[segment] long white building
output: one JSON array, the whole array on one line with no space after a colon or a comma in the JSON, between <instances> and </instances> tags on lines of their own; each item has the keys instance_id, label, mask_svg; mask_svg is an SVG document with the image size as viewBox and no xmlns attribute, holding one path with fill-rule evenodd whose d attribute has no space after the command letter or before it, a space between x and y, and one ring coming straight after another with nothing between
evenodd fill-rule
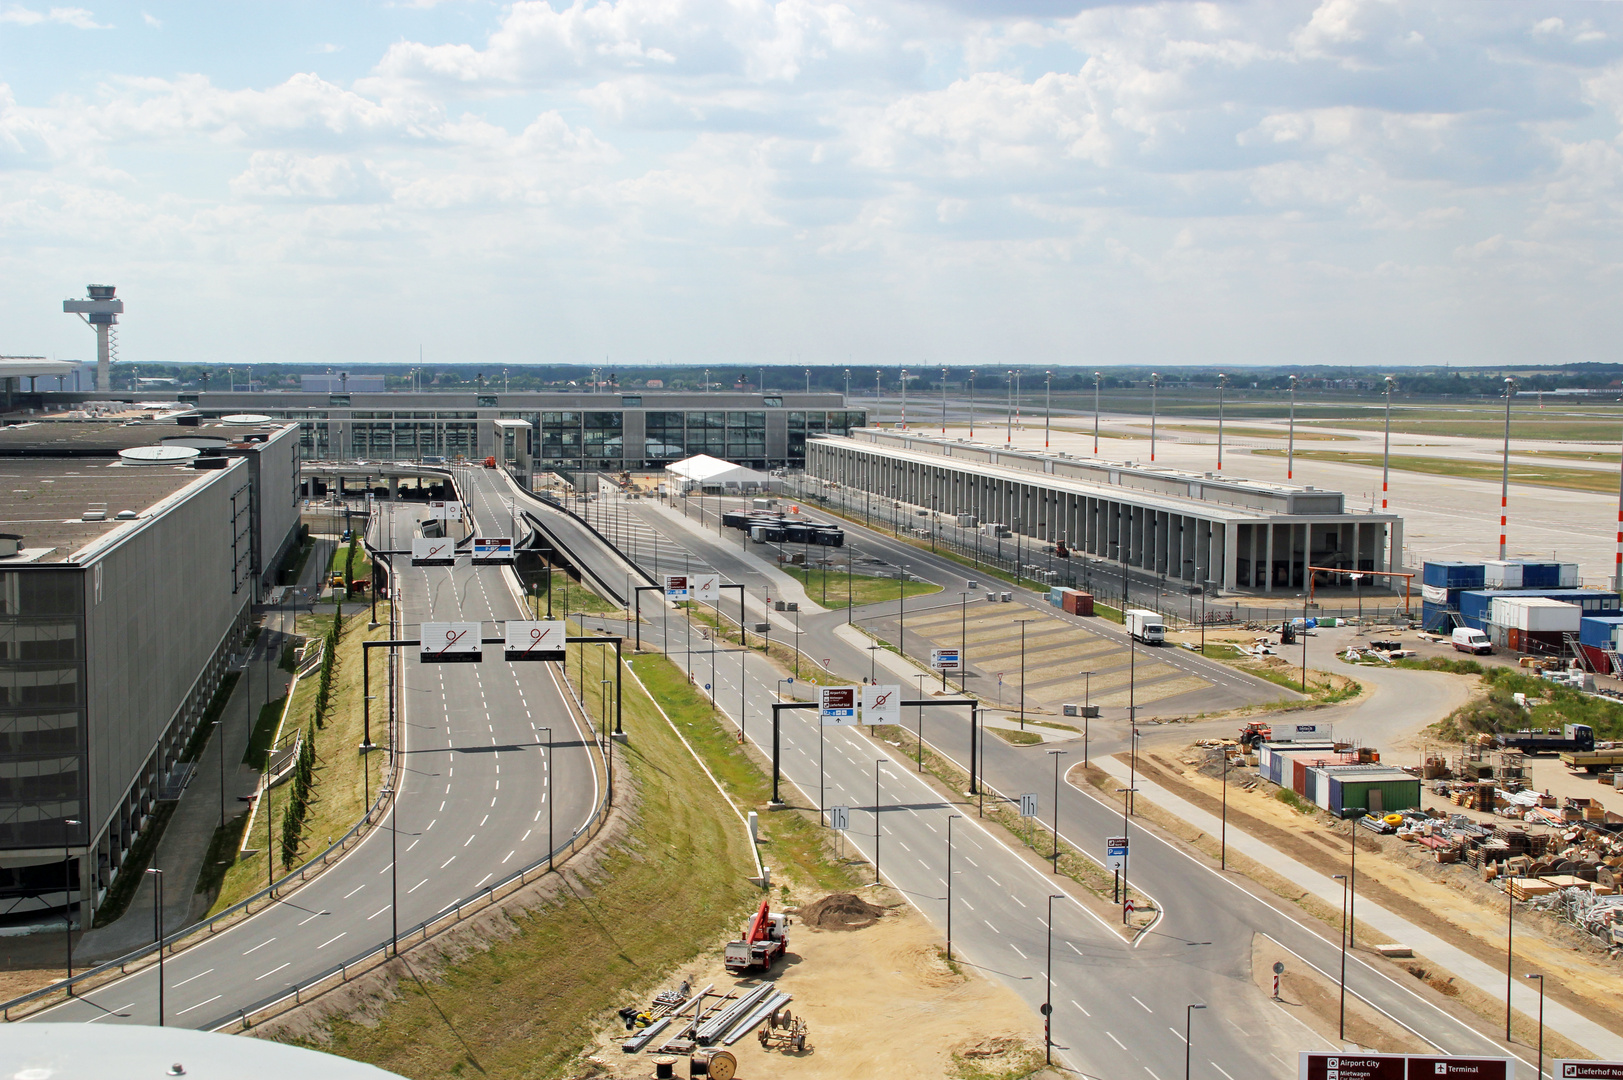
<instances>
[{"instance_id":1,"label":"long white building","mask_svg":"<svg viewBox=\"0 0 1623 1080\"><path fill-rule=\"evenodd\" d=\"M1047 542L1062 541L1073 550L1108 559L1185 584L1211 584L1220 589L1271 592L1304 588L1309 566L1368 571L1401 571L1402 521L1397 515L1349 509L1341 492L1057 454L1015 450L909 432L863 428L847 436L808 439L806 470L812 477L937 513L974 516L978 521L1002 523L1014 533Z\"/></svg>"}]
</instances>

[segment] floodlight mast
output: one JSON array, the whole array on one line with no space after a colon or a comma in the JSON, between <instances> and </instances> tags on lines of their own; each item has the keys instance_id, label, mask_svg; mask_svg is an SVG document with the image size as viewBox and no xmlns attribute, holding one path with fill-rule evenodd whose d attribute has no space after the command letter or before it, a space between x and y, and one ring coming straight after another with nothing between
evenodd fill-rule
<instances>
[{"instance_id":1,"label":"floodlight mast","mask_svg":"<svg viewBox=\"0 0 1623 1080\"><path fill-rule=\"evenodd\" d=\"M87 286L88 299L63 301L63 312L79 315L97 333L97 391L105 393L111 390L111 327L117 324L117 316L124 311L123 301L115 298L116 286L91 284Z\"/></svg>"}]
</instances>

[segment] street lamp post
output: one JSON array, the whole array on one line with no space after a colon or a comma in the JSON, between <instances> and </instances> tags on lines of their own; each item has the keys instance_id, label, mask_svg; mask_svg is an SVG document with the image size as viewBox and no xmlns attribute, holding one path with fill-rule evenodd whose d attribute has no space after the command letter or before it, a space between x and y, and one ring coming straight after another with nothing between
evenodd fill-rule
<instances>
[{"instance_id":1,"label":"street lamp post","mask_svg":"<svg viewBox=\"0 0 1623 1080\"><path fill-rule=\"evenodd\" d=\"M1025 662L1026 658L1025 647L1026 625L1030 620L1022 619L1017 621L1020 626L1020 683L1019 716L1020 730L1024 731L1024 713L1025 699L1024 694L1025 672Z\"/></svg>"},{"instance_id":2,"label":"street lamp post","mask_svg":"<svg viewBox=\"0 0 1623 1080\"><path fill-rule=\"evenodd\" d=\"M1095 385L1095 398L1093 442L1093 452L1096 456L1099 451L1099 420L1100 398L1100 388L1102 380L1102 373L1097 371L1094 373Z\"/></svg>"},{"instance_id":3,"label":"street lamp post","mask_svg":"<svg viewBox=\"0 0 1623 1080\"><path fill-rule=\"evenodd\" d=\"M553 830L554 824L552 781L552 772L551 768L553 755L552 728L548 726L541 729L545 734L545 760L546 782L544 794L548 809L548 852L549 872L553 869L554 834Z\"/></svg>"},{"instance_id":4,"label":"street lamp post","mask_svg":"<svg viewBox=\"0 0 1623 1080\"><path fill-rule=\"evenodd\" d=\"M969 418L969 437L972 441L975 433L974 429L975 417L975 379L976 373L975 369L970 369L969 374L969 397L970 401Z\"/></svg>"},{"instance_id":5,"label":"street lamp post","mask_svg":"<svg viewBox=\"0 0 1623 1080\"><path fill-rule=\"evenodd\" d=\"M1048 898L1047 939L1046 979L1045 1000L1041 1010L1044 1017L1045 1039L1045 1061L1051 1064L1052 1040L1052 953L1053 927L1053 900L1068 898L1062 894L1050 894Z\"/></svg>"},{"instance_id":6,"label":"street lamp post","mask_svg":"<svg viewBox=\"0 0 1623 1080\"><path fill-rule=\"evenodd\" d=\"M163 917L163 869L148 867L144 873L155 875L154 910L155 935L158 948L158 1023L160 1027L165 1025L165 1016L164 997L165 993L164 960L165 951Z\"/></svg>"},{"instance_id":7,"label":"street lamp post","mask_svg":"<svg viewBox=\"0 0 1623 1080\"><path fill-rule=\"evenodd\" d=\"M1348 875L1332 875L1333 880L1341 880L1343 885L1340 972L1339 1039L1345 1041L1346 964L1348 915L1347 910L1348 885L1349 881Z\"/></svg>"},{"instance_id":8,"label":"street lamp post","mask_svg":"<svg viewBox=\"0 0 1623 1080\"><path fill-rule=\"evenodd\" d=\"M901 403L901 429L905 431L907 429L906 406L906 389L909 376L906 368L901 370L900 377L901 395L900 399Z\"/></svg>"},{"instance_id":9,"label":"street lamp post","mask_svg":"<svg viewBox=\"0 0 1623 1080\"><path fill-rule=\"evenodd\" d=\"M397 840L397 805L391 805L389 813L390 820L391 852L390 868L391 872L391 952L398 957L398 863ZM388 797L393 795L392 784L385 784L379 796Z\"/></svg>"},{"instance_id":10,"label":"street lamp post","mask_svg":"<svg viewBox=\"0 0 1623 1080\"><path fill-rule=\"evenodd\" d=\"M1006 372L1006 446L1012 447L1012 424L1014 408L1013 401L1014 373L1011 369Z\"/></svg>"},{"instance_id":11,"label":"street lamp post","mask_svg":"<svg viewBox=\"0 0 1623 1080\"><path fill-rule=\"evenodd\" d=\"M1191 1039L1192 1012L1196 1010L1203 1010L1208 1007L1204 1004L1189 1004L1186 1008L1186 1028L1184 1041L1186 1049L1185 1080L1190 1080L1191 1068L1191 1054L1192 1050Z\"/></svg>"},{"instance_id":12,"label":"street lamp post","mask_svg":"<svg viewBox=\"0 0 1623 1080\"><path fill-rule=\"evenodd\" d=\"M1083 712L1084 726L1084 765L1086 769L1089 765L1089 744L1091 711L1090 702L1091 676L1095 671L1089 670L1077 673L1085 678L1085 688Z\"/></svg>"},{"instance_id":13,"label":"street lamp post","mask_svg":"<svg viewBox=\"0 0 1623 1080\"><path fill-rule=\"evenodd\" d=\"M875 840L874 857L875 881L876 885L881 883L880 862L880 790L880 766L884 763L888 763L888 759L880 758L875 760L875 794L873 814L874 818Z\"/></svg>"},{"instance_id":14,"label":"street lamp post","mask_svg":"<svg viewBox=\"0 0 1623 1080\"><path fill-rule=\"evenodd\" d=\"M962 815L952 814L947 817L946 890L946 959L950 962L952 958L952 856L953 852L952 835L952 821L961 819Z\"/></svg>"},{"instance_id":15,"label":"street lamp post","mask_svg":"<svg viewBox=\"0 0 1623 1080\"><path fill-rule=\"evenodd\" d=\"M1219 399L1220 403L1217 448L1217 471L1222 471L1222 459L1225 397L1228 378L1226 374L1220 373L1217 378L1217 384L1219 391Z\"/></svg>"},{"instance_id":16,"label":"street lamp post","mask_svg":"<svg viewBox=\"0 0 1623 1080\"><path fill-rule=\"evenodd\" d=\"M1052 370L1045 371L1045 432L1044 449L1048 448L1050 444L1051 414L1051 398Z\"/></svg>"},{"instance_id":17,"label":"street lamp post","mask_svg":"<svg viewBox=\"0 0 1623 1080\"><path fill-rule=\"evenodd\" d=\"M72 880L69 848L71 840L70 828L81 825L82 821L78 819L65 819L63 837L64 857L63 861L64 879L64 916L66 928L67 979L66 990L69 997L73 996L73 989L71 981L73 972L73 922L72 899Z\"/></svg>"},{"instance_id":18,"label":"street lamp post","mask_svg":"<svg viewBox=\"0 0 1623 1080\"><path fill-rule=\"evenodd\" d=\"M944 437L946 433L947 415L947 383L948 371L946 367L941 368L942 384L942 420L941 433Z\"/></svg>"},{"instance_id":19,"label":"street lamp post","mask_svg":"<svg viewBox=\"0 0 1623 1080\"><path fill-rule=\"evenodd\" d=\"M1387 375L1384 380L1385 412L1383 443L1382 487L1381 509L1384 513L1387 509L1389 462L1390 434L1390 416L1391 398L1395 385L1395 378Z\"/></svg>"},{"instance_id":20,"label":"street lamp post","mask_svg":"<svg viewBox=\"0 0 1623 1080\"><path fill-rule=\"evenodd\" d=\"M907 582L909 566L903 564L900 575L898 603L899 607L898 650L902 657L906 658L905 643L905 586Z\"/></svg>"},{"instance_id":21,"label":"street lamp post","mask_svg":"<svg viewBox=\"0 0 1623 1080\"><path fill-rule=\"evenodd\" d=\"M1535 1073L1535 1080L1540 1080L1543 1075L1544 1045L1544 974L1524 974L1524 978L1531 980L1537 980L1539 988L1538 1037L1537 1049L1538 1059L1538 1067Z\"/></svg>"},{"instance_id":22,"label":"street lamp post","mask_svg":"<svg viewBox=\"0 0 1623 1080\"><path fill-rule=\"evenodd\" d=\"M1152 372L1150 378L1150 385L1152 392L1152 402L1150 452L1150 461L1154 463L1156 456L1156 430L1158 387L1160 379L1159 374Z\"/></svg>"},{"instance_id":23,"label":"street lamp post","mask_svg":"<svg viewBox=\"0 0 1623 1080\"><path fill-rule=\"evenodd\" d=\"M1296 403L1296 394L1298 377L1292 374L1289 378L1290 402L1287 454L1287 480L1290 481L1293 477L1294 443L1294 415Z\"/></svg>"},{"instance_id":24,"label":"street lamp post","mask_svg":"<svg viewBox=\"0 0 1623 1080\"><path fill-rule=\"evenodd\" d=\"M1052 813L1052 828L1054 840L1053 853L1053 874L1058 875L1059 837L1057 827L1059 796L1060 770L1060 757L1064 756L1069 752L1061 750L1052 750L1047 752L1054 757L1055 768L1054 773L1054 797Z\"/></svg>"}]
</instances>

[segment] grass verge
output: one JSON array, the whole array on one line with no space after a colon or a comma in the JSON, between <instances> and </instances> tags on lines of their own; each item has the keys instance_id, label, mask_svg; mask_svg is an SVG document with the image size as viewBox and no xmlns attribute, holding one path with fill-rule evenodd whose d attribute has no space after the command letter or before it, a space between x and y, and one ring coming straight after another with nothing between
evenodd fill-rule
<instances>
[{"instance_id":1,"label":"grass verge","mask_svg":"<svg viewBox=\"0 0 1623 1080\"><path fill-rule=\"evenodd\" d=\"M1210 642L1204 651L1207 657L1299 694L1303 692L1301 668L1291 666L1278 657L1279 663L1271 664L1253 657L1232 644L1221 642ZM1309 691L1306 701L1293 700L1265 703L1253 708L1264 710L1298 708L1307 706L1337 704L1356 699L1364 691L1361 684L1345 676L1309 668L1307 672Z\"/></svg>"},{"instance_id":2,"label":"grass verge","mask_svg":"<svg viewBox=\"0 0 1623 1080\"><path fill-rule=\"evenodd\" d=\"M344 1019L330 1023L328 1050L417 1078L478 1074L523 1077L575 1076L595 1020L608 1008L644 997L670 969L711 948L732 931L761 894L747 879L755 870L743 824L677 736L678 729L734 798L753 806L769 794L766 783L710 707L667 659L645 654L632 666L676 726L675 731L634 678L624 683L624 722L630 740L617 750L622 790L635 789L627 841L607 851L600 862L567 876L557 900L514 916L514 935L490 948L461 956L431 975L412 972L390 1002L369 1008L365 1022ZM761 816L766 845L786 872L823 885L849 887L848 877L829 861L814 827L792 811ZM586 654L588 712L596 716L600 707L592 648ZM569 668L578 673L583 645L574 645Z\"/></svg>"},{"instance_id":3,"label":"grass verge","mask_svg":"<svg viewBox=\"0 0 1623 1080\"><path fill-rule=\"evenodd\" d=\"M997 727L988 727L987 730L1001 738L1005 741L1014 745L1036 745L1043 741L1041 736L1033 732Z\"/></svg>"},{"instance_id":4,"label":"grass verge","mask_svg":"<svg viewBox=\"0 0 1623 1080\"><path fill-rule=\"evenodd\" d=\"M909 579L905 584L895 579L826 571L785 565L780 568L804 586L807 596L825 607L842 607L846 599L848 583L851 603L855 606L896 600L899 595L909 598L941 592L943 587L934 583Z\"/></svg>"},{"instance_id":5,"label":"grass verge","mask_svg":"<svg viewBox=\"0 0 1623 1080\"><path fill-rule=\"evenodd\" d=\"M545 618L548 607L548 588L554 590L552 595L553 615L558 618L566 618L570 615L579 613L592 614L620 613L623 609L599 595L582 582L576 581L563 571L554 569L549 583L529 598L536 618ZM547 578L543 575L536 583L548 582Z\"/></svg>"},{"instance_id":6,"label":"grass verge","mask_svg":"<svg viewBox=\"0 0 1623 1080\"><path fill-rule=\"evenodd\" d=\"M389 631L387 604L379 603L379 626L368 631L369 612L363 607L345 616L345 628L335 659L331 703L324 727L316 730L314 795L302 828L299 859L315 855L347 831L362 815L369 795L374 798L387 768L387 719L386 662L375 656L376 698L370 737L380 748L363 757L357 749L363 738L362 682L362 641L387 639ZM247 898L267 884L265 814L262 810L254 820L253 854L237 860L224 872L211 914ZM313 715L316 679L314 673L298 683L282 738L288 741L306 729ZM270 792L273 835L280 836L281 816L289 796L285 785ZM273 706L264 707L254 737L262 739L255 756L244 761L261 768L270 733L262 733ZM319 632L332 616L314 616L301 623L301 632ZM277 875L287 870L278 857ZM269 720L271 733L277 721Z\"/></svg>"}]
</instances>

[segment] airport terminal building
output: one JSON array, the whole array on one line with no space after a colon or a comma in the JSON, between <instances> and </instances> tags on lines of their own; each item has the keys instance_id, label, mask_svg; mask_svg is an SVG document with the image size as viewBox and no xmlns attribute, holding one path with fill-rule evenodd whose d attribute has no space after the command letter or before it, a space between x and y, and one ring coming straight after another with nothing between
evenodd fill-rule
<instances>
[{"instance_id":1,"label":"airport terminal building","mask_svg":"<svg viewBox=\"0 0 1623 1080\"><path fill-rule=\"evenodd\" d=\"M44 911L81 903L80 926L85 926L160 799L176 797L188 771L179 758L241 643L264 582L297 540L297 430L290 425L254 426L40 422L0 428L0 759L0 926L31 920Z\"/></svg>"},{"instance_id":2,"label":"airport terminal building","mask_svg":"<svg viewBox=\"0 0 1623 1080\"><path fill-rule=\"evenodd\" d=\"M860 429L845 437L822 436L808 441L806 473L825 482L899 502L929 514L971 517L976 524L999 523L1015 534L1046 542L1062 541L1072 550L1112 561L1180 584L1265 593L1303 590L1309 566L1368 571L1401 571L1402 521L1397 515L1351 510L1340 492L1051 453L1004 449L987 444L894 430Z\"/></svg>"},{"instance_id":3,"label":"airport terminal building","mask_svg":"<svg viewBox=\"0 0 1623 1080\"><path fill-rule=\"evenodd\" d=\"M409 461L500 458L523 478L535 471L609 471L656 469L697 454L706 454L758 469L802 466L807 440L825 434L843 435L866 422L865 410L847 408L840 393L660 392L612 393L392 391L360 392L181 393L180 403L195 406L206 418L247 413L298 424L304 457L309 460Z\"/></svg>"}]
</instances>

